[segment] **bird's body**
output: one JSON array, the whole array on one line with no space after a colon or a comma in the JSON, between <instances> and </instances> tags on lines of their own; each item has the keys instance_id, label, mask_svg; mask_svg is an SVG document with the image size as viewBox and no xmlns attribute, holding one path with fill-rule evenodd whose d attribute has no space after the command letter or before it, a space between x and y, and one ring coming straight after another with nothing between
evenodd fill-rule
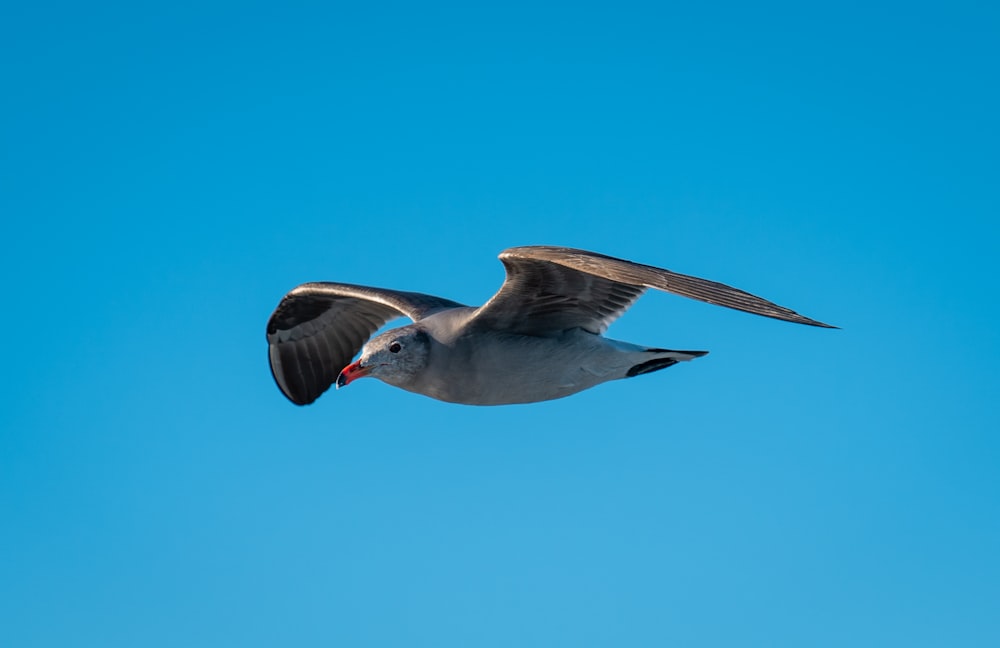
<instances>
[{"instance_id":1,"label":"bird's body","mask_svg":"<svg viewBox=\"0 0 1000 648\"><path fill-rule=\"evenodd\" d=\"M440 326L443 320L453 315L466 317L477 309L467 308L443 312L425 319L423 330L445 332L429 334L430 351L427 366L412 380L400 381L398 387L448 402L476 405L528 403L564 397L608 381L627 377L634 368L658 359L670 360L669 364L699 356L706 352L679 352L646 348L614 340L576 328L553 335L539 336L490 331L479 335L455 335L453 326ZM464 376L461 380L454 380L455 375ZM386 382L394 384L390 378Z\"/></svg>"},{"instance_id":2,"label":"bird's body","mask_svg":"<svg viewBox=\"0 0 1000 648\"><path fill-rule=\"evenodd\" d=\"M501 290L482 307L471 307L434 296L346 284L326 283L303 284L286 295L267 324L272 372L280 388L295 404L309 404L334 382L341 387L360 377L373 376L397 387L448 402L476 405L527 403L564 397L605 382L652 372L708 353L644 347L603 337L602 332L649 287L792 322L829 327L790 310L723 284L580 250L542 246L512 248L500 254L509 275ZM404 314L415 322L368 339L383 324ZM360 348L362 353L358 361L348 364Z\"/></svg>"}]
</instances>

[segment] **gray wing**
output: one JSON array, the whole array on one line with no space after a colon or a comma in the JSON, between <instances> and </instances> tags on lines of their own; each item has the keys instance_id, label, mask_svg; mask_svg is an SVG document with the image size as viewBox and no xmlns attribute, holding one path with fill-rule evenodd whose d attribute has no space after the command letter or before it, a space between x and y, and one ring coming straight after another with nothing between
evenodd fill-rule
<instances>
[{"instance_id":1,"label":"gray wing","mask_svg":"<svg viewBox=\"0 0 1000 648\"><path fill-rule=\"evenodd\" d=\"M313 402L335 381L339 373L352 359L374 332L391 320L404 316L416 321L437 310L462 306L456 302L429 295L339 283L315 282L300 285L284 296L267 323L267 335L271 372L281 391L294 403L304 405Z\"/></svg>"},{"instance_id":2,"label":"gray wing","mask_svg":"<svg viewBox=\"0 0 1000 648\"><path fill-rule=\"evenodd\" d=\"M526 246L507 249L499 257L505 266L508 278L495 296L478 310L469 325L504 329L519 333L540 335L576 327L601 334L649 287L713 304L786 321L828 328L835 328L743 291L720 283L582 250L549 246Z\"/></svg>"}]
</instances>

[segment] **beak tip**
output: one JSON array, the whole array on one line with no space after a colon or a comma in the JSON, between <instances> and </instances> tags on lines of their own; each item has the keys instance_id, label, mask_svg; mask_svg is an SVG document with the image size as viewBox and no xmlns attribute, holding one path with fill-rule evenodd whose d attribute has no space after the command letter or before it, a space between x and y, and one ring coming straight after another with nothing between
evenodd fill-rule
<instances>
[{"instance_id":1,"label":"beak tip","mask_svg":"<svg viewBox=\"0 0 1000 648\"><path fill-rule=\"evenodd\" d=\"M360 361L356 361L346 367L339 373L335 382L336 388L339 389L349 384L354 380L367 374L367 369L361 366Z\"/></svg>"}]
</instances>

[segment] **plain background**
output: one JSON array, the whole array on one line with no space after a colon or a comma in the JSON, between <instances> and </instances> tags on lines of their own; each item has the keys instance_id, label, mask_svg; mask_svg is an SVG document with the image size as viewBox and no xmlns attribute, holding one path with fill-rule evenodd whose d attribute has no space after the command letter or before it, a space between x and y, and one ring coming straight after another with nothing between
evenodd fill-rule
<instances>
[{"instance_id":1,"label":"plain background","mask_svg":"<svg viewBox=\"0 0 1000 648\"><path fill-rule=\"evenodd\" d=\"M0 16L0 178L2 317L6 340L0 389L0 640L6 646L1000 646L1000 516L997 300L1000 19L988 3L435 4L34 2L6 5ZM363 380L301 409L283 399L267 371L264 324L282 295L300 282L325 279L423 291L476 305L489 298L504 278L496 253L524 243L576 246L724 281L843 328L834 332L767 320L658 293L646 295L608 334L640 344L711 350L706 358L556 402L503 408L461 408Z\"/></svg>"}]
</instances>

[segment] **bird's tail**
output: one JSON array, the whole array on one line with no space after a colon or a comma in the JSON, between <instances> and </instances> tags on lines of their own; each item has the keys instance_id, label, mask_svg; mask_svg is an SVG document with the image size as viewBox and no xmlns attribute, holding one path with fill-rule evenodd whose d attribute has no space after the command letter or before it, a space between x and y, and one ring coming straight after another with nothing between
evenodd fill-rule
<instances>
[{"instance_id":1,"label":"bird's tail","mask_svg":"<svg viewBox=\"0 0 1000 648\"><path fill-rule=\"evenodd\" d=\"M631 367L626 373L626 377L632 377L657 371L674 365L681 361L686 361L706 355L709 351L683 351L653 348L649 348L644 350L651 354L655 354L655 357L639 363Z\"/></svg>"}]
</instances>

